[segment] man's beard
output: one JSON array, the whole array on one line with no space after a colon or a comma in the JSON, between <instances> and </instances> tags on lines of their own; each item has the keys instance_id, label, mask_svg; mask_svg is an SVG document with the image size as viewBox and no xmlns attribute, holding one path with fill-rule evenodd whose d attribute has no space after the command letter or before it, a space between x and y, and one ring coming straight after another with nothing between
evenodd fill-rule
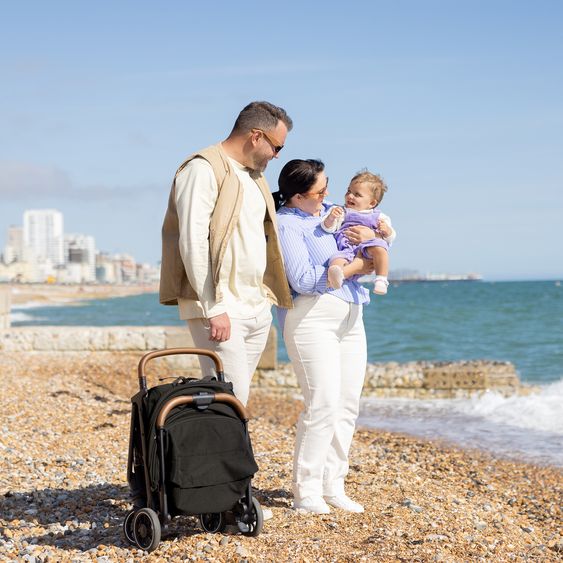
<instances>
[{"instance_id":1,"label":"man's beard","mask_svg":"<svg viewBox=\"0 0 563 563\"><path fill-rule=\"evenodd\" d=\"M250 168L255 172L262 173L266 168L268 164L270 159L266 157L260 157L260 159L254 159Z\"/></svg>"}]
</instances>

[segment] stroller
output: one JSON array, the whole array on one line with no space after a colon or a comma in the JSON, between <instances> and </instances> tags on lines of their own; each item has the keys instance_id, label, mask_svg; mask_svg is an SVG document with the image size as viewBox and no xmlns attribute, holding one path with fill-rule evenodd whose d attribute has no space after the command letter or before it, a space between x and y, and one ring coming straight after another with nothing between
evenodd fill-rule
<instances>
[{"instance_id":1,"label":"stroller","mask_svg":"<svg viewBox=\"0 0 563 563\"><path fill-rule=\"evenodd\" d=\"M247 536L257 536L263 527L263 516L260 504L252 495L251 480L257 470L247 429L248 414L244 406L234 397L232 383L225 382L221 360L214 352L202 349L175 348L149 352L142 357L138 366L139 392L132 397L132 408L127 473L128 484L132 495L134 508L127 513L123 525L124 538L132 545L149 552L158 547L162 532L175 515L197 515L204 531L213 533L224 531L229 523ZM147 388L145 369L147 362L155 358L179 354L203 355L212 359L215 365L216 377L197 379L178 377L174 382Z\"/></svg>"}]
</instances>

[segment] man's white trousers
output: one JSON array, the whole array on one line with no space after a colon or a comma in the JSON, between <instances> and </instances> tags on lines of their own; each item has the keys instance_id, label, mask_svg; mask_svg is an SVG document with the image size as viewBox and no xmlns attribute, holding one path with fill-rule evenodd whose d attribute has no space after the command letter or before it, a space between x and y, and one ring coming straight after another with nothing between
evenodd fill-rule
<instances>
[{"instance_id":1,"label":"man's white trousers","mask_svg":"<svg viewBox=\"0 0 563 563\"><path fill-rule=\"evenodd\" d=\"M255 317L247 319L231 319L231 338L225 342L213 342L209 340L209 324L207 320L201 318L191 319L187 321L195 346L216 352L222 360L226 380L232 382L235 395L243 404L247 404L251 380L267 342L272 319L271 309L268 305ZM214 363L208 358L200 355L199 359L203 375L213 375Z\"/></svg>"}]
</instances>

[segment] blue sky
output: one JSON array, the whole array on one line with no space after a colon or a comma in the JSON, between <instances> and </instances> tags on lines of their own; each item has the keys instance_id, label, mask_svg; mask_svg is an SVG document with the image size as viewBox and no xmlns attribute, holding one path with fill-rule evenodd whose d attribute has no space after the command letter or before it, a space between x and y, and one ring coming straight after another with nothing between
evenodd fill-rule
<instances>
[{"instance_id":1,"label":"blue sky","mask_svg":"<svg viewBox=\"0 0 563 563\"><path fill-rule=\"evenodd\" d=\"M251 100L265 99L284 107L295 122L279 160L269 164L266 175L273 190L282 165L292 158L320 158L326 163L332 201L341 202L350 177L364 166L383 175L390 188L380 207L391 216L399 235L390 255L391 268L411 268L426 272L479 272L489 279L563 278L563 3L558 1L355 1L333 5L323 2L127 2L25 1L3 4L0 29L0 244L3 248L7 226L21 223L24 208L57 208L65 214L65 231L95 235L99 250L131 253L140 261L158 262L160 255L160 229L173 173L185 155L226 137L240 109Z\"/></svg>"}]
</instances>

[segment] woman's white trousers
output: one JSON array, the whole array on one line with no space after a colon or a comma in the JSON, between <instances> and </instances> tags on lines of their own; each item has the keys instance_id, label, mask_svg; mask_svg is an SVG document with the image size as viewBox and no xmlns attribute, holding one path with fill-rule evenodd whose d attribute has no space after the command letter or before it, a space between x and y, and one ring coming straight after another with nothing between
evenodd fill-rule
<instances>
[{"instance_id":1,"label":"woman's white trousers","mask_svg":"<svg viewBox=\"0 0 563 563\"><path fill-rule=\"evenodd\" d=\"M367 356L361 305L349 303L329 294L321 295L301 295L294 300L294 308L288 311L285 321L284 338L287 350L298 379L304 399L304 409L298 421L294 458L293 477L293 491L296 501L308 496L334 496L344 493L344 480L348 472L348 455L358 414L360 397L365 375Z\"/></svg>"}]
</instances>

